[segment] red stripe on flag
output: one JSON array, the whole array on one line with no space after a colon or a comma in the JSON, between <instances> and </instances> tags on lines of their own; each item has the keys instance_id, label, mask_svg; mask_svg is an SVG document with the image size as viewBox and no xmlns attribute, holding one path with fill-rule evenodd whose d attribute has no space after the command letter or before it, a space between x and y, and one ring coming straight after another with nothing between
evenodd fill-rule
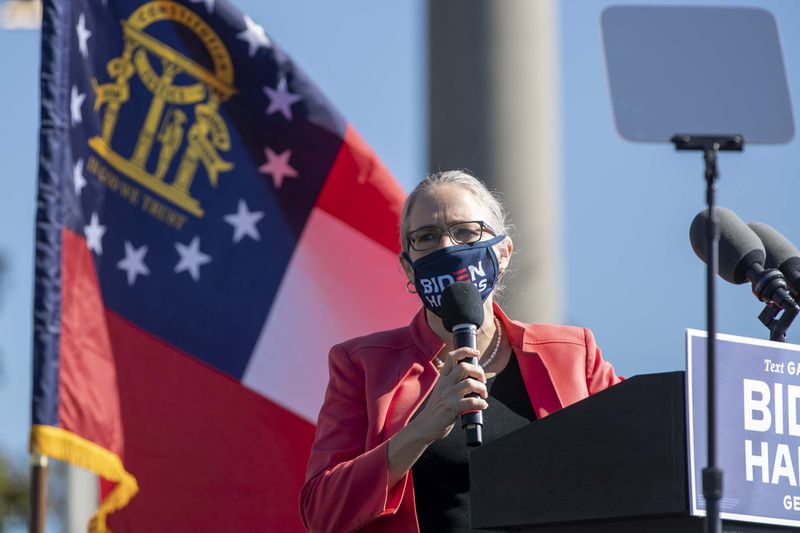
<instances>
[{"instance_id":1,"label":"red stripe on flag","mask_svg":"<svg viewBox=\"0 0 800 533\"><path fill-rule=\"evenodd\" d=\"M62 232L62 287L59 377L59 406L58 413L60 426L117 454L122 455L122 429L120 423L120 409L117 391L117 374L105 320L105 313L92 257L84 238L65 228Z\"/></svg>"},{"instance_id":2,"label":"red stripe on flag","mask_svg":"<svg viewBox=\"0 0 800 533\"><path fill-rule=\"evenodd\" d=\"M106 315L119 373L119 386L125 435L126 461L129 471L137 477L141 490L127 507L109 517L109 525L115 532L168 531L216 532L225 531L303 531L298 512L298 496L314 434L314 426L213 369L171 347L113 313ZM303 379L286 375L286 379Z\"/></svg>"},{"instance_id":3,"label":"red stripe on flag","mask_svg":"<svg viewBox=\"0 0 800 533\"><path fill-rule=\"evenodd\" d=\"M317 206L394 252L400 252L398 222L406 194L387 169L352 126L348 124L345 131L344 140L317 201Z\"/></svg>"}]
</instances>

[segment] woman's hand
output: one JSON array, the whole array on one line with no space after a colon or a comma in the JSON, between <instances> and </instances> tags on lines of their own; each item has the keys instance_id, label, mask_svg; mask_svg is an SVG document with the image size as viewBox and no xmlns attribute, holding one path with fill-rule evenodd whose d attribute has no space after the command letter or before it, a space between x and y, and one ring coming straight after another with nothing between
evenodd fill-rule
<instances>
[{"instance_id":1,"label":"woman's hand","mask_svg":"<svg viewBox=\"0 0 800 533\"><path fill-rule=\"evenodd\" d=\"M483 410L488 407L487 400L486 378L482 367L459 361L474 356L479 356L479 351L468 348L460 348L448 353L439 378L428 398L426 405L409 424L419 435L421 439L429 444L448 435L454 426L461 413L471 410ZM477 393L477 397L464 397L471 393Z\"/></svg>"},{"instance_id":2,"label":"woman's hand","mask_svg":"<svg viewBox=\"0 0 800 533\"><path fill-rule=\"evenodd\" d=\"M475 409L484 410L489 406L485 400L487 396L486 380L483 370L480 366L458 361L466 358L479 355L478 351L468 348L461 348L448 353L439 378L428 397L426 405L413 420L389 440L388 451L389 472L388 477L388 488L393 487L408 471L431 443L448 435L462 412ZM464 398L469 393L477 393L478 397Z\"/></svg>"}]
</instances>

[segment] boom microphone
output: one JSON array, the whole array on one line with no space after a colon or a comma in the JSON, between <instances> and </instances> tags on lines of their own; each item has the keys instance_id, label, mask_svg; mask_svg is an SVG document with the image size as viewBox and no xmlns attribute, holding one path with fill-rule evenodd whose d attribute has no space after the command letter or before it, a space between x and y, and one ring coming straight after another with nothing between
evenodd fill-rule
<instances>
[{"instance_id":1,"label":"boom microphone","mask_svg":"<svg viewBox=\"0 0 800 533\"><path fill-rule=\"evenodd\" d=\"M719 223L719 275L729 283L742 284L750 280L752 289L757 298L763 302L775 305L782 309L796 308L797 305L789 293L786 281L780 271L774 268L765 269L766 253L764 245L755 232L749 227L731 210L724 208L716 208L715 212ZM693 220L690 230L690 239L696 255L707 263L707 245L706 226L708 222L708 209L704 209Z\"/></svg>"},{"instance_id":2,"label":"boom microphone","mask_svg":"<svg viewBox=\"0 0 800 533\"><path fill-rule=\"evenodd\" d=\"M479 290L472 282L455 282L444 289L441 300L442 320L446 329L453 333L454 348L468 347L475 349L477 345L477 329L482 325L484 318L483 305ZM483 414L481 410L472 410L461 414L461 424L466 433L466 444L472 447L480 445L482 441ZM463 360L474 365L478 365L478 357L470 357ZM477 397L478 393L472 393L467 397Z\"/></svg>"},{"instance_id":3,"label":"boom microphone","mask_svg":"<svg viewBox=\"0 0 800 533\"><path fill-rule=\"evenodd\" d=\"M800 250L778 231L766 224L755 222L748 225L762 241L766 254L765 268L778 268L784 276L789 284L790 291L795 298L800 297Z\"/></svg>"}]
</instances>

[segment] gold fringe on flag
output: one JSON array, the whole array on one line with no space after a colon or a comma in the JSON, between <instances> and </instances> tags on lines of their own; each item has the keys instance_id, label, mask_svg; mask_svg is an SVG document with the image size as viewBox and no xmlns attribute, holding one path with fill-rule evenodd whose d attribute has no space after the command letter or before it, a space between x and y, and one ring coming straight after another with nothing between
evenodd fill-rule
<instances>
[{"instance_id":1,"label":"gold fringe on flag","mask_svg":"<svg viewBox=\"0 0 800 533\"><path fill-rule=\"evenodd\" d=\"M117 482L116 486L102 502L89 524L89 531L100 533L110 533L106 520L107 515L124 507L138 491L138 484L135 478L125 469L119 456L102 447L67 430L47 425L32 425L30 437L30 453L36 452L90 471L110 481Z\"/></svg>"}]
</instances>

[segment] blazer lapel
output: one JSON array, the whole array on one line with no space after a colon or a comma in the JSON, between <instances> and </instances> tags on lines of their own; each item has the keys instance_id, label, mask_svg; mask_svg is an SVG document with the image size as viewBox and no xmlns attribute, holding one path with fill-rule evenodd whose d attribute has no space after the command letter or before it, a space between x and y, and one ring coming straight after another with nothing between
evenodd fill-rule
<instances>
[{"instance_id":1,"label":"blazer lapel","mask_svg":"<svg viewBox=\"0 0 800 533\"><path fill-rule=\"evenodd\" d=\"M424 365L415 360L400 381L394 391L387 410L386 423L382 440L386 440L395 434L408 423L432 389L439 375L432 363Z\"/></svg>"},{"instance_id":2,"label":"blazer lapel","mask_svg":"<svg viewBox=\"0 0 800 533\"><path fill-rule=\"evenodd\" d=\"M439 373L433 363L433 359L441 350L444 344L428 327L423 307L416 315L409 326L409 331L413 344L403 353L398 384L393 393L387 410L386 423L384 430L384 439L388 439L405 426L430 392L438 379Z\"/></svg>"},{"instance_id":3,"label":"blazer lapel","mask_svg":"<svg viewBox=\"0 0 800 533\"><path fill-rule=\"evenodd\" d=\"M526 346L526 338L529 334L528 329L523 325L509 319L498 305L494 303L494 313L501 321L516 355L526 390L537 418L543 418L563 408L564 404L556 388L551 374L534 345Z\"/></svg>"},{"instance_id":4,"label":"blazer lapel","mask_svg":"<svg viewBox=\"0 0 800 533\"><path fill-rule=\"evenodd\" d=\"M564 405L556 389L551 375L538 352L534 351L519 351L515 348L522 377L537 419L543 418L563 408Z\"/></svg>"}]
</instances>

